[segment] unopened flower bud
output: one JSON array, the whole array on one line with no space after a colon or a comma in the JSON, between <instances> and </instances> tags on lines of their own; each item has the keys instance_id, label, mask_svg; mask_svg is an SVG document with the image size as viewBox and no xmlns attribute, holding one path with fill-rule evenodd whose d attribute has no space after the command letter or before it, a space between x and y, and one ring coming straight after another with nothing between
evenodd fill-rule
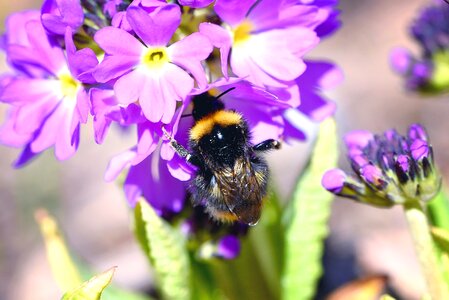
<instances>
[{"instance_id":1,"label":"unopened flower bud","mask_svg":"<svg viewBox=\"0 0 449 300\"><path fill-rule=\"evenodd\" d=\"M423 127L418 124L414 124L409 127L408 137L401 136L394 130L386 130L382 136L360 131L350 133L344 138L349 152L349 158L356 177L349 176L340 169L330 170L323 175L322 184L329 191L337 195L378 206L387 207L396 204L403 204L410 200L427 201L433 198L439 190L441 179L436 170L434 164L432 148L428 141L428 137Z\"/></svg>"}]
</instances>

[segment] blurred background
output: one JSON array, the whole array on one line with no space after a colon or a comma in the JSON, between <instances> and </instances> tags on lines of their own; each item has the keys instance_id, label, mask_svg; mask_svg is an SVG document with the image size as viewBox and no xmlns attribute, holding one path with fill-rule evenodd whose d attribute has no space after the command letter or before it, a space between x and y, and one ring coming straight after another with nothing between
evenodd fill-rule
<instances>
[{"instance_id":1,"label":"blurred background","mask_svg":"<svg viewBox=\"0 0 449 300\"><path fill-rule=\"evenodd\" d=\"M83 138L78 153L70 161L59 162L54 159L52 151L48 151L25 168L17 170L12 169L11 164L18 154L18 150L0 146L0 299L43 300L60 298L60 292L51 276L41 237L34 219L35 209L44 207L57 217L71 249L98 273L112 266L119 266L114 279L118 286L138 290L144 290L152 279L151 271L130 230L130 213L121 190L116 184L108 184L103 181L103 174L110 158L133 144L134 135L112 130L103 146L96 145L92 139L93 131L90 125L83 127ZM345 81L328 96L338 102L337 119L340 135L354 129L365 129L377 132L393 127L404 133L410 123L419 122L425 125L431 137L438 165L445 178L449 176L448 100L444 98L422 98L404 89L402 80L391 71L388 64L389 51L396 46L406 46L418 54L418 48L408 36L408 27L418 9L431 1L419 0L352 0L340 0L342 28L311 53L309 57L330 59L337 63L345 73ZM338 199L334 203L330 223L331 231L324 260L329 271L323 281L323 294L347 281L359 276L374 274L388 274L390 286L400 299L417 299L422 289L422 280L401 209L382 210ZM284 146L281 152L272 152L269 157L274 179L283 198L288 198L305 162L310 145L306 143L298 143L293 146ZM0 30L4 31L4 20L11 12L41 7L41 0L0 1ZM6 70L4 56L0 52L0 71ZM1 121L5 107L0 105ZM347 167L342 154L341 166Z\"/></svg>"}]
</instances>

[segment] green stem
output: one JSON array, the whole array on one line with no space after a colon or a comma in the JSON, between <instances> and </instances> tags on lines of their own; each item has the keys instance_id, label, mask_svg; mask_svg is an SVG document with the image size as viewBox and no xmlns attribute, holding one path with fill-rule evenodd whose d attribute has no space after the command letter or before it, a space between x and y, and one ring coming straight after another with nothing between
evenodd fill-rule
<instances>
[{"instance_id":1,"label":"green stem","mask_svg":"<svg viewBox=\"0 0 449 300\"><path fill-rule=\"evenodd\" d=\"M440 300L449 299L448 295L449 295L439 267L438 260L435 252L428 222L425 212L419 202L415 201L409 201L404 206L405 213L410 229L415 247L424 277L425 277L427 287L427 291L433 300Z\"/></svg>"}]
</instances>

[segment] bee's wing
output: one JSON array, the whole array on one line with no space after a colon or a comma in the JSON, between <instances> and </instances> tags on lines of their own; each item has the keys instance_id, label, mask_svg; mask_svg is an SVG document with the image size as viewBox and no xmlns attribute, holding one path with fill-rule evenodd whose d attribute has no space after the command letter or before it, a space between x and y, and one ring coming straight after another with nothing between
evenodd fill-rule
<instances>
[{"instance_id":1,"label":"bee's wing","mask_svg":"<svg viewBox=\"0 0 449 300\"><path fill-rule=\"evenodd\" d=\"M259 219L260 219L262 206L262 199L265 192L260 181L262 179L256 173L251 164L248 160L244 159L237 162L233 170L232 170L224 177L220 187L222 191L224 200L229 210L237 216L240 221L250 225L256 225Z\"/></svg>"}]
</instances>

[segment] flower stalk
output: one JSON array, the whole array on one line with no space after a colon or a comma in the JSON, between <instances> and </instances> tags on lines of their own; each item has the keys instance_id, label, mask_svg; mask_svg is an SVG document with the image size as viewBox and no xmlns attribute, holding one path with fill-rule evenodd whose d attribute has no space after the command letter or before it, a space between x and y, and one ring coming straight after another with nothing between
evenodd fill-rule
<instances>
[{"instance_id":1,"label":"flower stalk","mask_svg":"<svg viewBox=\"0 0 449 300\"><path fill-rule=\"evenodd\" d=\"M410 230L417 255L426 283L427 292L433 300L444 299L449 299L449 294L441 272L439 266L432 238L430 233L430 229L427 217L421 203L415 200L406 202L403 206L405 214Z\"/></svg>"}]
</instances>

